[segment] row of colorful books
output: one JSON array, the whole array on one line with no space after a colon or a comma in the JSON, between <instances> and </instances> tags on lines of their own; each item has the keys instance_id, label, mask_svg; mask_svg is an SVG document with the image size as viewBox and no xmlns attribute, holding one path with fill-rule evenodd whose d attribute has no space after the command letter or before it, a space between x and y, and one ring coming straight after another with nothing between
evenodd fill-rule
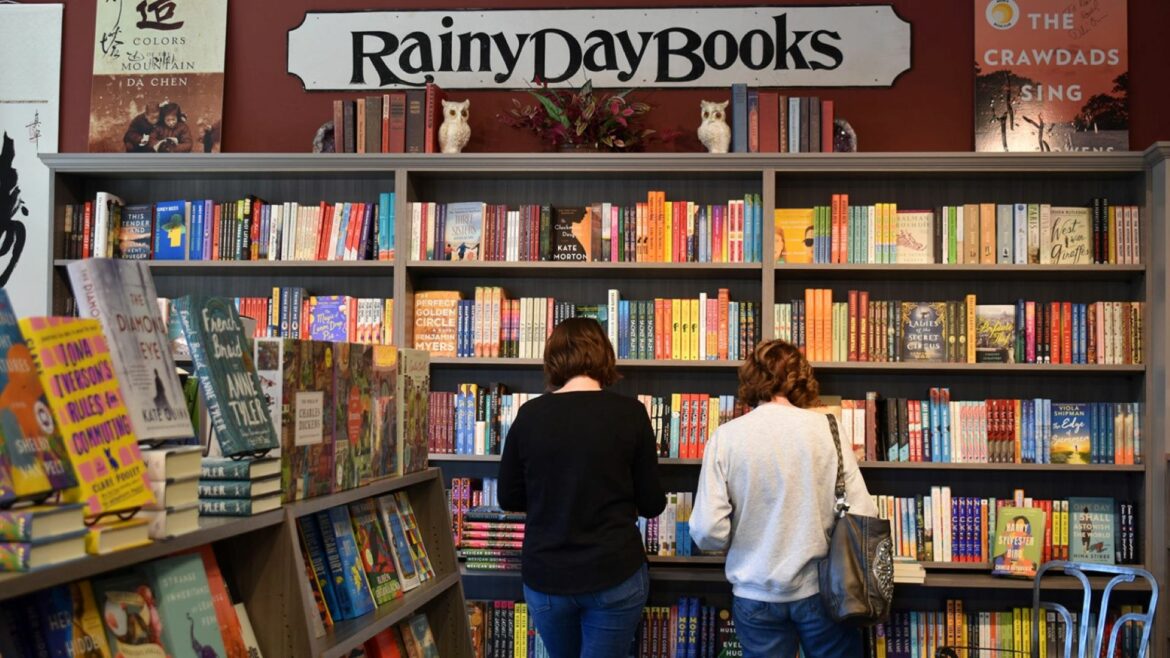
<instances>
[{"instance_id":1,"label":"row of colorful books","mask_svg":"<svg viewBox=\"0 0 1170 658\"><path fill-rule=\"evenodd\" d=\"M296 520L302 545L306 572L316 600L322 628L345 620L358 618L392 602L435 576L408 494L400 491L335 507Z\"/></svg>"},{"instance_id":2,"label":"row of colorful books","mask_svg":"<svg viewBox=\"0 0 1170 658\"><path fill-rule=\"evenodd\" d=\"M1093 612L1088 620L1081 620L1079 611L1071 611L1073 627L1067 626L1055 610L1041 611L1038 628L1033 629L1032 608L1016 607L1002 611L968 611L961 600L947 599L945 609L925 611L894 610L889 621L864 629L865 657L870 658L909 658L919 656L934 656L941 647L954 647L957 655L980 656L989 652L1030 654L1032 633L1036 631L1040 640L1040 655L1062 656L1066 641L1075 639L1080 623L1086 622L1088 629L1087 646L1095 646L1099 620ZM1127 621L1118 636L1117 658L1137 658L1144 628L1139 622ZM1128 613L1143 614L1142 606L1136 605L1121 605L1106 612L1102 636L1106 642L1113 632L1116 619Z\"/></svg>"},{"instance_id":3,"label":"row of colorful books","mask_svg":"<svg viewBox=\"0 0 1170 658\"><path fill-rule=\"evenodd\" d=\"M536 629L526 603L505 600L483 601L466 601L472 644L472 658L514 658L521 656L528 658L546 658L550 655L540 634Z\"/></svg>"},{"instance_id":4,"label":"row of colorful books","mask_svg":"<svg viewBox=\"0 0 1170 658\"><path fill-rule=\"evenodd\" d=\"M697 596L681 596L677 603L669 606L648 606L643 609L642 622L635 637L635 655L639 658L718 658L743 655L730 611L705 604Z\"/></svg>"},{"instance_id":5,"label":"row of colorful books","mask_svg":"<svg viewBox=\"0 0 1170 658\"><path fill-rule=\"evenodd\" d=\"M154 203L126 205L121 198L109 192L97 192L94 201L65 206L63 255L67 258L111 257L132 260L242 261L314 261L369 260L392 261L395 249L394 192L381 193L377 202L269 202L251 195L242 199L220 202L208 199L165 201Z\"/></svg>"},{"instance_id":6,"label":"row of colorful books","mask_svg":"<svg viewBox=\"0 0 1170 658\"><path fill-rule=\"evenodd\" d=\"M949 463L1112 464L1130 465L1143 463L1143 403L1084 403L1054 402L1050 399L994 399L971 401L951 401L949 388L932 386L926 399L883 398L876 392L868 392L865 399L821 398L841 415L842 440L851 443L859 460Z\"/></svg>"},{"instance_id":7,"label":"row of colorful books","mask_svg":"<svg viewBox=\"0 0 1170 658\"><path fill-rule=\"evenodd\" d=\"M833 301L833 289L805 289L803 298L774 304L773 315L776 337L801 347L812 362L901 362L1085 364L1118 365L1143 363L1145 349L1143 341L1145 303L1134 301L1099 301L1090 303L1020 300L1015 304L978 304L974 293L961 300L922 302L871 299L867 290L848 290L847 301Z\"/></svg>"},{"instance_id":8,"label":"row of colorful books","mask_svg":"<svg viewBox=\"0 0 1170 658\"><path fill-rule=\"evenodd\" d=\"M689 201L666 201L665 192L650 190L646 202L627 203L601 202L580 206L521 205L514 209L505 204L410 202L413 261L527 261L737 263L762 261L763 215L760 194L749 193L720 205Z\"/></svg>"},{"instance_id":9,"label":"row of colorful books","mask_svg":"<svg viewBox=\"0 0 1170 658\"><path fill-rule=\"evenodd\" d=\"M455 543L459 557L468 570L519 570L524 539L526 515L522 513L504 512L497 505L493 491L497 482L485 477L481 494L478 498L482 505L468 507L477 500L470 488L472 484L469 478L457 478L452 481L451 489Z\"/></svg>"},{"instance_id":10,"label":"row of colorful books","mask_svg":"<svg viewBox=\"0 0 1170 658\"><path fill-rule=\"evenodd\" d=\"M830 204L804 208L778 208L774 215L776 262L794 264L808 263L843 264L1030 264L1051 265L1138 264L1142 262L1140 207L1133 205L1110 205L1105 198L1093 198L1088 206L1055 206L1045 203L970 203L959 205L943 205L935 209L899 209L895 202L851 206L848 194L832 194Z\"/></svg>"},{"instance_id":11,"label":"row of colorful books","mask_svg":"<svg viewBox=\"0 0 1170 658\"><path fill-rule=\"evenodd\" d=\"M424 470L427 466L429 359L425 352L390 346L283 338L260 338L253 341L259 391L264 396L280 446L281 491L285 502L326 495L362 486L378 479Z\"/></svg>"},{"instance_id":12,"label":"row of colorful books","mask_svg":"<svg viewBox=\"0 0 1170 658\"><path fill-rule=\"evenodd\" d=\"M650 518L639 517L638 525L647 555L668 556L690 556L697 553L697 548L693 546L689 529L689 520L693 506L693 492L667 492L665 509L658 517Z\"/></svg>"},{"instance_id":13,"label":"row of colorful books","mask_svg":"<svg viewBox=\"0 0 1170 658\"><path fill-rule=\"evenodd\" d=\"M240 316L252 318L256 323L253 338L268 338L283 337L316 340L389 345L393 343L393 299L364 298L342 295L309 295L305 289L296 287L274 287L270 297L240 297L228 298L236 307Z\"/></svg>"},{"instance_id":14,"label":"row of colorful books","mask_svg":"<svg viewBox=\"0 0 1170 658\"><path fill-rule=\"evenodd\" d=\"M260 655L249 617L243 602L234 603L210 544L195 551L182 553L89 579L54 586L0 605L0 653L6 656L214 655L219 656Z\"/></svg>"},{"instance_id":15,"label":"row of colorful books","mask_svg":"<svg viewBox=\"0 0 1170 658\"><path fill-rule=\"evenodd\" d=\"M704 292L695 299L622 300L618 290L609 290L607 304L581 305L558 301L551 297L527 297L509 300L501 287L476 287L474 300L463 300L460 291L423 291L415 295L414 346L438 357L478 357L541 358L545 340L559 322L572 317L593 317L605 328L618 358L693 360L718 360L737 359L750 352L758 342L761 323L758 303L732 301L726 287L711 296Z\"/></svg>"},{"instance_id":16,"label":"row of colorful books","mask_svg":"<svg viewBox=\"0 0 1170 658\"><path fill-rule=\"evenodd\" d=\"M905 497L877 494L872 495L880 517L890 521L894 555L926 562L985 563L1007 575L1032 575L1006 570L1011 562L1027 559L1033 575L1036 566L1043 562L1058 559L1104 564L1139 564L1141 557L1139 527L1133 502L1106 497L1070 497L1066 499L1042 500L1025 496L1023 490L1016 490L1008 498L953 496L950 486L931 486L928 493ZM1008 533L1026 531L1032 539L1017 545L1001 540ZM1026 548L1024 554L1012 554L1015 549Z\"/></svg>"},{"instance_id":17,"label":"row of colorful books","mask_svg":"<svg viewBox=\"0 0 1170 658\"><path fill-rule=\"evenodd\" d=\"M704 117L705 120L717 121L722 118L730 119L731 137L729 152L792 153L834 152L834 101L813 96L786 96L774 90L758 89L739 82L731 86L730 111L725 117ZM717 104L708 111L717 112L719 108Z\"/></svg>"},{"instance_id":18,"label":"row of colorful books","mask_svg":"<svg viewBox=\"0 0 1170 658\"><path fill-rule=\"evenodd\" d=\"M422 658L440 655L426 614L422 612L411 615L408 619L388 627L367 641L362 646L351 653L347 658L406 658L416 656Z\"/></svg>"},{"instance_id":19,"label":"row of colorful books","mask_svg":"<svg viewBox=\"0 0 1170 658\"><path fill-rule=\"evenodd\" d=\"M390 92L385 94L363 96L356 99L337 99L332 102L334 153L439 153L437 131L443 120L442 115L444 93L438 85L428 82L424 88Z\"/></svg>"}]
</instances>

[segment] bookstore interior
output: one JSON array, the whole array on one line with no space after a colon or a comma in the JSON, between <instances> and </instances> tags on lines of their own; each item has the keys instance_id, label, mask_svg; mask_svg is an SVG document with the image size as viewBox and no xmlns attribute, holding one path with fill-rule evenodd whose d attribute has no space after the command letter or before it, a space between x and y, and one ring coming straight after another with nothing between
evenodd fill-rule
<instances>
[{"instance_id":1,"label":"bookstore interior","mask_svg":"<svg viewBox=\"0 0 1170 658\"><path fill-rule=\"evenodd\" d=\"M647 0L634 7L483 0L474 9L230 0L0 2L0 657L217 657L604 658L1109 656L1170 658L1168 479L1170 224L1169 6L1162 0L984 0L853 5L801 0L782 6ZM624 602L624 635L590 626L616 610L617 583L542 591L542 582L598 582L631 552L648 584ZM578 419L547 412L578 384L605 386L631 414ZM828 648L794 612L808 600L818 623L854 643ZM791 571L792 542L822 517L808 562ZM838 465L867 498L834 513L845 490ZM774 404L793 408L802 423L766 425ZM769 445L769 462L744 463L750 445ZM758 507L785 521L748 528ZM651 490L657 502L647 508L629 492ZM838 598L841 577L862 583ZM711 541L714 514L727 541Z\"/></svg>"}]
</instances>

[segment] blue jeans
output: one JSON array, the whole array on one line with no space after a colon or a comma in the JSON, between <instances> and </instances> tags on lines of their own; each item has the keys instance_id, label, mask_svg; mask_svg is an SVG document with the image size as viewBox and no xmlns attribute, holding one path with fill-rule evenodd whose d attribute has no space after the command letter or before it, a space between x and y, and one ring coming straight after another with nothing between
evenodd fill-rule
<instances>
[{"instance_id":1,"label":"blue jeans","mask_svg":"<svg viewBox=\"0 0 1170 658\"><path fill-rule=\"evenodd\" d=\"M627 656L648 597L649 581L648 570L645 563L638 571L625 581L611 588L597 592L572 595L558 595L539 592L525 585L523 589L529 615L551 658L611 658Z\"/></svg>"},{"instance_id":2,"label":"blue jeans","mask_svg":"<svg viewBox=\"0 0 1170 658\"><path fill-rule=\"evenodd\" d=\"M798 646L802 648L804 658L856 658L862 655L860 631L839 625L828 614L818 594L804 599L785 603L770 603L734 596L733 611L736 633L743 650L743 658L792 658L796 656Z\"/></svg>"}]
</instances>

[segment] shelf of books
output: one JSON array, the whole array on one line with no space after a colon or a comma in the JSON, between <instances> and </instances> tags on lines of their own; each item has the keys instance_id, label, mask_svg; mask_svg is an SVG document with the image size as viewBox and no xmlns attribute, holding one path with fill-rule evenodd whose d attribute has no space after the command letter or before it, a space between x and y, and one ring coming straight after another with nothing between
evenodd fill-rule
<instances>
[{"instance_id":1,"label":"shelf of books","mask_svg":"<svg viewBox=\"0 0 1170 658\"><path fill-rule=\"evenodd\" d=\"M94 235L84 206L106 191L129 207L185 200L181 224L212 217L212 244L186 245L185 260L161 263L176 232L154 220L148 231L165 249L148 251L162 297L177 297L186 291L266 299L255 312L270 335L315 336L281 333L283 308L294 318L309 296L383 300L381 340L431 352L429 448L443 478L407 487L437 491L423 507L450 510L455 522L432 524L458 542L449 555L435 560L436 584L459 577L480 616L525 623L516 574L524 521L492 509L497 457L516 408L545 389L540 362L544 337L564 317L594 317L608 329L624 377L614 388L644 401L657 433L673 523L643 523L655 584L648 620L694 605L711 624L730 600L717 556L689 556L683 523L707 436L745 410L736 401L736 369L758 340L782 337L803 347L815 366L826 408L838 413L881 511L897 528L901 560L927 565L895 597L898 615L933 614L953 605L1002 615L1027 602L1028 581L991 576L998 511L1007 506L1042 515L1047 555L1141 564L1164 582L1166 472L1165 409L1170 407L1164 328L1170 144L1139 153L1029 154L521 154L154 157L148 160L84 155L47 155L56 198L53 309L63 312L69 296L64 267ZM283 557L274 563L309 624L316 612L304 577L297 517L272 528ZM346 621L290 650L342 653L351 636ZM1074 514L1089 514L1094 528L1086 549ZM462 615L444 602L427 608L433 630L440 614ZM319 517L321 504L310 503L300 520ZM1135 603L1137 592L1119 592L1121 605ZM260 556L249 572L273 571ZM1168 638L1163 608L1157 637Z\"/></svg>"}]
</instances>

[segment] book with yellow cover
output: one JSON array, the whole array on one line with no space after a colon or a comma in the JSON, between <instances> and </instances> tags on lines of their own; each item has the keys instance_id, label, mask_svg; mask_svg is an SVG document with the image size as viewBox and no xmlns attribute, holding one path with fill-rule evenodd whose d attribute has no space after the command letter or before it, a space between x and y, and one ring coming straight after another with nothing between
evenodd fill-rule
<instances>
[{"instance_id":1,"label":"book with yellow cover","mask_svg":"<svg viewBox=\"0 0 1170 658\"><path fill-rule=\"evenodd\" d=\"M99 320L59 317L31 317L20 319L21 329L32 353L48 403L68 451L78 486L65 492L65 502L84 502L87 517L113 511L134 509L154 502L146 475L146 470L112 363Z\"/></svg>"},{"instance_id":2,"label":"book with yellow cover","mask_svg":"<svg viewBox=\"0 0 1170 658\"><path fill-rule=\"evenodd\" d=\"M774 213L774 237L775 261L779 263L812 263L813 228L814 208L777 208Z\"/></svg>"}]
</instances>

